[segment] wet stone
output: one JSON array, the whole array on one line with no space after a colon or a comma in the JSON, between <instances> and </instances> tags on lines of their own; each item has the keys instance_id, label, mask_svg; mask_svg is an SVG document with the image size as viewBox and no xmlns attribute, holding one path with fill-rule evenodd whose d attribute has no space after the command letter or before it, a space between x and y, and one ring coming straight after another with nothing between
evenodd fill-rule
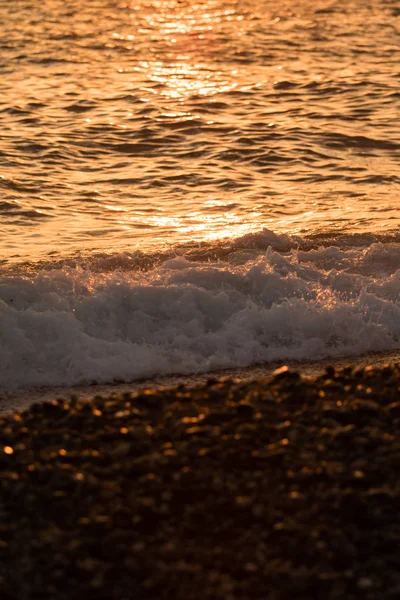
<instances>
[{"instance_id":1,"label":"wet stone","mask_svg":"<svg viewBox=\"0 0 400 600\"><path fill-rule=\"evenodd\" d=\"M237 416L240 418L245 419L249 419L253 418L254 414L254 408L252 405L245 402L240 402L242 403L239 403L236 410L237 410Z\"/></svg>"},{"instance_id":2,"label":"wet stone","mask_svg":"<svg viewBox=\"0 0 400 600\"><path fill-rule=\"evenodd\" d=\"M226 412L217 412L217 411L209 414L203 419L202 424L205 425L219 425L230 421L236 416L232 413Z\"/></svg>"}]
</instances>

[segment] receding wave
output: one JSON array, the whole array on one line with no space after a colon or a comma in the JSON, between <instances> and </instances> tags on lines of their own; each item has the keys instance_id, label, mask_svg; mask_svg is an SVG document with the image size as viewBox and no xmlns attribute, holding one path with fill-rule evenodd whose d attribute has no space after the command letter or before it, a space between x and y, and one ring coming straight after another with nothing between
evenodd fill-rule
<instances>
[{"instance_id":1,"label":"receding wave","mask_svg":"<svg viewBox=\"0 0 400 600\"><path fill-rule=\"evenodd\" d=\"M71 386L79 384L127 381L159 375L197 373L283 359L315 359L359 354L400 348L400 242L393 239L384 242L369 238L344 240L328 246L265 231L255 236L247 236L224 246L219 245L205 257L192 251L151 261L144 255L147 262L141 269L139 257L134 269L126 267L134 261L133 255L123 254L99 257L94 261L48 265L27 275L4 269L0 277L0 389L11 390L32 386Z\"/></svg>"}]
</instances>

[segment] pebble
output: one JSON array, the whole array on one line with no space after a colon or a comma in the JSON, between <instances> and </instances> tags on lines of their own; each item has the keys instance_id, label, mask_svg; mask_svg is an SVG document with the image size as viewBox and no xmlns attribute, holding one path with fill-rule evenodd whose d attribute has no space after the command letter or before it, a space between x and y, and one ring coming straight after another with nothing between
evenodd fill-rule
<instances>
[{"instance_id":1,"label":"pebble","mask_svg":"<svg viewBox=\"0 0 400 600\"><path fill-rule=\"evenodd\" d=\"M82 401L76 398L35 405L25 412L0 418L0 599L71 600L75 598L122 600L126 598L172 600L317 600L392 600L399 587L397 552L400 545L400 506L398 429L400 370L397 364L378 369L328 369L323 376L310 381L285 368L266 381L245 383L236 381L212 379L203 387L170 389Z\"/></svg>"}]
</instances>

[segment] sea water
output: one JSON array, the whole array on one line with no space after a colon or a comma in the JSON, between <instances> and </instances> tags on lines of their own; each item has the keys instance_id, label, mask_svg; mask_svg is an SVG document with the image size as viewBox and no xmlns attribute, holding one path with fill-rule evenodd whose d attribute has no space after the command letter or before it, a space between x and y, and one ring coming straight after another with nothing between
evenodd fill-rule
<instances>
[{"instance_id":1,"label":"sea water","mask_svg":"<svg viewBox=\"0 0 400 600\"><path fill-rule=\"evenodd\" d=\"M276 2L268 0L140 0L0 1L0 390L9 391L32 386L57 386L124 381L170 374L196 373L275 360L328 358L400 349L400 12L397 0L296 0Z\"/></svg>"}]
</instances>

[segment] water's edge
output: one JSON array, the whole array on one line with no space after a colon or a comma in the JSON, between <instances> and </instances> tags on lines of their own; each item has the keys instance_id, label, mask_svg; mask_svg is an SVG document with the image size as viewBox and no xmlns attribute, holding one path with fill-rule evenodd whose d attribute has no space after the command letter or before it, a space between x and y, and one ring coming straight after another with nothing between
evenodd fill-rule
<instances>
[{"instance_id":1,"label":"water's edge","mask_svg":"<svg viewBox=\"0 0 400 600\"><path fill-rule=\"evenodd\" d=\"M50 388L46 387L25 391L19 394L0 394L0 414L24 410L36 403L49 402L59 398L67 398L74 396L89 400L97 396L107 396L128 393L135 394L147 390L174 388L183 385L189 387L203 386L210 378L237 379L245 382L270 378L275 370L283 366L287 366L292 370L298 371L304 377L315 377L321 374L329 365L338 369L348 366L355 368L363 368L368 366L381 367L387 364L400 363L400 350L386 352L370 353L361 356L332 358L319 361L314 360L294 361L276 361L243 368L227 369L194 375L190 375L159 377L120 384L106 385L98 385Z\"/></svg>"}]
</instances>

